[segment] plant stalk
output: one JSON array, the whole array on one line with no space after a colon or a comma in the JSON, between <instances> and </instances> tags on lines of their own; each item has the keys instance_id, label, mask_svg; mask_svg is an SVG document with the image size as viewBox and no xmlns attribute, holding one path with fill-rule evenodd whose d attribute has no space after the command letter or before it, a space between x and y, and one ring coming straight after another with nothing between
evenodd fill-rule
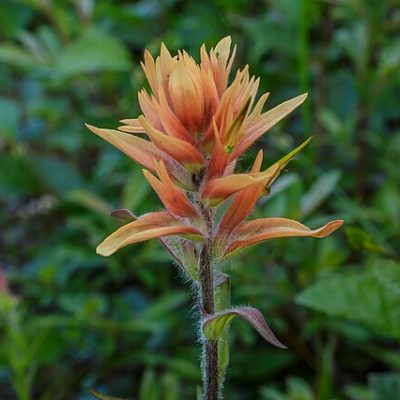
<instances>
[{"instance_id":1,"label":"plant stalk","mask_svg":"<svg viewBox=\"0 0 400 400\"><path fill-rule=\"evenodd\" d=\"M218 400L220 391L218 377L218 341L210 341L203 337L202 368L203 366L203 396L204 400ZM211 249L210 242L206 242L203 246L200 254L199 267L201 300L200 309L203 316L211 315L215 312L213 268L210 247Z\"/></svg>"}]
</instances>

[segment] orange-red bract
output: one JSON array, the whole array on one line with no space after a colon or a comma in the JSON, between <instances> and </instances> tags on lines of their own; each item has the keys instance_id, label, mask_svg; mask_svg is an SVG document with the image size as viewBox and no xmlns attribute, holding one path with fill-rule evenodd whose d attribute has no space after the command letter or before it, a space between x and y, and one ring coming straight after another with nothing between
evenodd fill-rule
<instances>
[{"instance_id":1,"label":"orange-red bract","mask_svg":"<svg viewBox=\"0 0 400 400\"><path fill-rule=\"evenodd\" d=\"M305 101L307 94L299 95L267 111L262 110L269 94L264 94L256 101L259 79L250 75L248 65L236 72L234 79L228 83L236 49L231 50L231 37L226 37L207 53L204 44L200 50L200 64L183 50L173 56L162 43L159 56L155 58L146 50L142 66L150 86L151 94L142 89L139 93L139 101L143 114L136 118L122 119L122 125L117 130L96 128L88 125L89 129L122 151L144 167L145 176L166 207L165 211L150 213L133 221L114 232L98 248L98 252L107 257L123 246L152 238L173 236L181 239L187 248L187 241L207 240L213 242L217 254L222 257L261 241L284 236L305 236L322 237L330 234L344 222L338 219L314 231L297 222L281 218L268 218L245 222L259 197L264 194L288 162L303 148L307 141L285 157L260 173L263 154L258 155L250 173L235 173L236 161L257 139ZM216 209L231 198L231 202L218 222L216 218ZM148 171L157 172L158 178ZM138 135L147 135L147 139Z\"/></svg>"}]
</instances>

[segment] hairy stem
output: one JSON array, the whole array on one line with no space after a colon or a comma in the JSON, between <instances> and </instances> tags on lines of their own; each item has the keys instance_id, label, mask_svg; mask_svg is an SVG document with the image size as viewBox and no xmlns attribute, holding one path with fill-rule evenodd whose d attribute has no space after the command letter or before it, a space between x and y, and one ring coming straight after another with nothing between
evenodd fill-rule
<instances>
[{"instance_id":1,"label":"hairy stem","mask_svg":"<svg viewBox=\"0 0 400 400\"><path fill-rule=\"evenodd\" d=\"M210 341L203 337L203 351L202 355L203 377L203 386L204 400L217 400L219 396L218 367L218 341ZM200 279L201 303L200 308L203 315L208 315L213 314L215 310L214 297L213 272L213 268L210 249L210 243L208 242L203 245L200 255L199 271Z\"/></svg>"}]
</instances>

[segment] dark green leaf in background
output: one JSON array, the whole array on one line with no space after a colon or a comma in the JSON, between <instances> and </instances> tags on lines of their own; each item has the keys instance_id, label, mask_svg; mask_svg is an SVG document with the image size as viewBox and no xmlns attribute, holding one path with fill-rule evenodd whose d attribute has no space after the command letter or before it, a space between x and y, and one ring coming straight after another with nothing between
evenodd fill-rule
<instances>
[{"instance_id":1,"label":"dark green leaf in background","mask_svg":"<svg viewBox=\"0 0 400 400\"><path fill-rule=\"evenodd\" d=\"M341 317L362 323L372 328L380 335L400 339L400 267L395 263L381 260L375 262L373 266L359 270L354 270L331 273L323 277L308 287L296 297L298 304L337 317Z\"/></svg>"}]
</instances>

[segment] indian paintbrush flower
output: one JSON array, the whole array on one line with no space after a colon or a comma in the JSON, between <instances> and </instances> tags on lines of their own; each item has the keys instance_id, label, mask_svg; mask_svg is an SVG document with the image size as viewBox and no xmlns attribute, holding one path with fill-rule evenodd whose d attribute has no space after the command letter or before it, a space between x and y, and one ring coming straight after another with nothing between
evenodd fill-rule
<instances>
[{"instance_id":1,"label":"indian paintbrush flower","mask_svg":"<svg viewBox=\"0 0 400 400\"><path fill-rule=\"evenodd\" d=\"M203 44L200 51L200 64L183 50L173 57L162 43L159 56L155 60L146 50L142 66L152 91L140 90L138 97L143 114L136 119L124 119L118 129L102 129L87 125L90 130L119 149L144 167L143 173L166 209L136 217L127 210L117 210L114 215L129 222L107 237L97 248L99 255L108 256L125 246L158 237L199 288L201 322L203 343L204 397L209 400L218 398L228 361L226 339L230 320L236 316L244 317L266 339L277 346L284 347L273 334L259 311L249 307L231 308L229 302L229 278L221 269L222 261L238 251L272 238L298 236L325 237L342 225L343 221L337 220L316 229L310 229L299 222L284 218L263 218L246 221L258 199L269 192L271 185L291 159L309 143L309 139L283 158L262 171L263 151L259 152L250 171L246 173L235 173L237 161L249 147L267 131L305 101L307 94L302 94L264 112L263 108L269 93L256 99L259 80L249 74L248 66L238 71L230 84L228 80L236 50L231 51L231 37L226 37L208 52Z\"/></svg>"}]
</instances>

